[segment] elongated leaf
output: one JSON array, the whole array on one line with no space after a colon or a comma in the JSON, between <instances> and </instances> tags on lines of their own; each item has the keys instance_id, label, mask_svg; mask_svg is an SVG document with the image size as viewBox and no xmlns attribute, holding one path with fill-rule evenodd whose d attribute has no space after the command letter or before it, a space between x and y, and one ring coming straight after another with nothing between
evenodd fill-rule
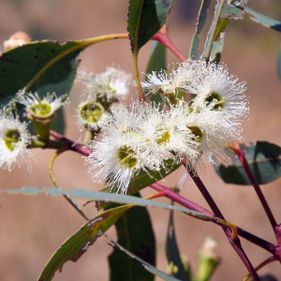
<instances>
[{"instance_id":1,"label":"elongated leaf","mask_svg":"<svg viewBox=\"0 0 281 281\"><path fill-rule=\"evenodd\" d=\"M201 2L200 6L197 20L196 25L195 31L193 36L189 53L190 58L197 59L200 57L199 50L199 36L206 22L207 14L208 9L211 3L211 0L201 0Z\"/></svg>"},{"instance_id":2,"label":"elongated leaf","mask_svg":"<svg viewBox=\"0 0 281 281\"><path fill-rule=\"evenodd\" d=\"M245 7L244 10L249 16L250 14L250 19L264 26L275 30L281 32L281 22L265 15L256 11L253 9L249 7Z\"/></svg>"},{"instance_id":3,"label":"elongated leaf","mask_svg":"<svg viewBox=\"0 0 281 281\"><path fill-rule=\"evenodd\" d=\"M166 69L166 49L163 45L158 42L153 42L153 50L150 57L146 71L147 74L152 72L155 71L159 71L165 69ZM163 100L164 99L160 96L162 95L152 94L154 95L149 95L149 99L153 102L157 104L160 104Z\"/></svg>"},{"instance_id":4,"label":"elongated leaf","mask_svg":"<svg viewBox=\"0 0 281 281\"><path fill-rule=\"evenodd\" d=\"M117 242L111 239L109 239L110 242L113 246L118 248L118 249L126 254L131 258L137 261L142 264L143 267L149 272L159 277L163 280L168 281L181 281L161 271L156 268L139 257L135 255L126 249Z\"/></svg>"},{"instance_id":5,"label":"elongated leaf","mask_svg":"<svg viewBox=\"0 0 281 281\"><path fill-rule=\"evenodd\" d=\"M148 200L140 198L134 196L117 194L115 193L101 192L89 190L67 190L52 188L45 189L33 187L25 187L17 189L1 189L0 194L21 195L25 195L32 196L41 194L42 195L59 196L66 195L73 199L78 198L88 200L93 200L111 202L122 204L130 204L136 206L153 207L171 210L177 211L196 218L207 221L211 221L219 224L223 221L216 217L205 215L187 208L162 203L152 200Z\"/></svg>"},{"instance_id":6,"label":"elongated leaf","mask_svg":"<svg viewBox=\"0 0 281 281\"><path fill-rule=\"evenodd\" d=\"M183 264L178 246L176 237L174 219L174 213L172 209L169 213L169 217L167 233L166 240L166 255L168 262L169 266L172 270L172 275L177 278L183 281L187 281L191 280L189 275L186 271ZM175 272L173 269L176 268Z\"/></svg>"},{"instance_id":7,"label":"elongated leaf","mask_svg":"<svg viewBox=\"0 0 281 281\"><path fill-rule=\"evenodd\" d=\"M128 25L127 27L129 34L132 50L134 52L138 52L139 49L159 31L161 27L165 24L167 16L170 11L172 4L172 0L129 0L128 17Z\"/></svg>"},{"instance_id":8,"label":"elongated leaf","mask_svg":"<svg viewBox=\"0 0 281 281\"><path fill-rule=\"evenodd\" d=\"M57 271L61 271L63 266L67 261L71 261L76 262L87 250L96 240L100 236L121 217L124 212L131 207L125 206L120 207L116 208L106 211L87 223L78 231L64 242L58 250L54 254L50 259L38 279L38 281L47 281L51 280Z\"/></svg>"},{"instance_id":9,"label":"elongated leaf","mask_svg":"<svg viewBox=\"0 0 281 281\"><path fill-rule=\"evenodd\" d=\"M281 177L281 147L271 143L264 141L258 141L257 143L249 146L242 145L241 147L243 151L253 173L256 179L259 184L264 184L269 183ZM217 172L226 183L230 183L244 185L250 185L250 182L241 165L239 160L236 156L232 156L232 165L226 167L224 166L220 166L216 168Z\"/></svg>"},{"instance_id":10,"label":"elongated leaf","mask_svg":"<svg viewBox=\"0 0 281 281\"><path fill-rule=\"evenodd\" d=\"M118 243L124 245L126 249L133 253L150 264L155 265L156 259L155 239L151 222L150 217L145 207L135 207L124 214L115 224L118 237ZM130 258L124 252L120 252L115 247L114 250L108 258L110 267L110 281L154 281L154 276L150 274L142 267L140 263Z\"/></svg>"}]
</instances>

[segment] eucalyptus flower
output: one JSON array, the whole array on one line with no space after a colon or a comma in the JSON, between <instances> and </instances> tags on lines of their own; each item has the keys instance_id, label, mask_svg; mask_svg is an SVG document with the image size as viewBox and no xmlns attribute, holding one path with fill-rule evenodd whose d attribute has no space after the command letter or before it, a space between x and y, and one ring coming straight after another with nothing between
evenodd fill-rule
<instances>
[{"instance_id":1,"label":"eucalyptus flower","mask_svg":"<svg viewBox=\"0 0 281 281\"><path fill-rule=\"evenodd\" d=\"M28 132L26 123L22 122L10 115L10 116L5 115L1 114L0 117L0 167L7 170L11 171L15 166L20 166L24 160L26 162L29 164L31 156L31 152L27 147L30 142L31 138L30 134Z\"/></svg>"},{"instance_id":2,"label":"eucalyptus flower","mask_svg":"<svg viewBox=\"0 0 281 281\"><path fill-rule=\"evenodd\" d=\"M109 103L116 101L124 100L127 96L129 92L129 84L131 79L131 75L119 69L112 67L108 67L105 71L96 75L82 71L79 72L79 80L86 86L89 98L94 100L105 101Z\"/></svg>"},{"instance_id":3,"label":"eucalyptus flower","mask_svg":"<svg viewBox=\"0 0 281 281\"><path fill-rule=\"evenodd\" d=\"M23 104L26 108L26 113L28 118L32 120L32 119L36 118L41 119L48 119L52 118L52 117L56 111L66 103L66 95L63 95L59 97L54 93L47 93L44 97L40 97L37 92L33 93L30 92L26 94L24 90L20 92L19 92L17 96L17 101L21 104Z\"/></svg>"},{"instance_id":4,"label":"eucalyptus flower","mask_svg":"<svg viewBox=\"0 0 281 281\"><path fill-rule=\"evenodd\" d=\"M79 127L84 127L88 129L96 131L100 129L101 127L106 114L105 110L101 103L93 101L94 100L86 100L88 101L81 102L78 107L78 113L77 118Z\"/></svg>"}]
</instances>

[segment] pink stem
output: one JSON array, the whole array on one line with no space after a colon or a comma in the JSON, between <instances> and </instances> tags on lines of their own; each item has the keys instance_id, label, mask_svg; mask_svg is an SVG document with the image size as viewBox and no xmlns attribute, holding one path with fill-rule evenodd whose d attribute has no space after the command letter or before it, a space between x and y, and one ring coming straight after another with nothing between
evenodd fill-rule
<instances>
[{"instance_id":1,"label":"pink stem","mask_svg":"<svg viewBox=\"0 0 281 281\"><path fill-rule=\"evenodd\" d=\"M180 52L169 38L167 34L168 33L165 33L159 32L153 36L153 39L159 42L167 48L182 62L186 60L186 57Z\"/></svg>"}]
</instances>

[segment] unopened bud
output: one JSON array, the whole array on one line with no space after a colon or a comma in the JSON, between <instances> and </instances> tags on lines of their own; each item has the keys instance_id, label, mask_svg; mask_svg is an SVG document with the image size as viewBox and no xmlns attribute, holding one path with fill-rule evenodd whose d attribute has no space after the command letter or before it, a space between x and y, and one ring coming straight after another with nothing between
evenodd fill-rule
<instances>
[{"instance_id":1,"label":"unopened bud","mask_svg":"<svg viewBox=\"0 0 281 281\"><path fill-rule=\"evenodd\" d=\"M25 44L30 42L31 41L31 37L27 34L24 32L19 31L19 32L14 33L8 40L4 41L3 46L4 52L8 51L17 47L23 46Z\"/></svg>"},{"instance_id":2,"label":"unopened bud","mask_svg":"<svg viewBox=\"0 0 281 281\"><path fill-rule=\"evenodd\" d=\"M216 252L217 244L217 242L213 239L209 237L208 236L204 242L202 247L199 252L199 262L198 275L197 280L200 281L209 281L212 276L214 272L220 261L220 260Z\"/></svg>"}]
</instances>

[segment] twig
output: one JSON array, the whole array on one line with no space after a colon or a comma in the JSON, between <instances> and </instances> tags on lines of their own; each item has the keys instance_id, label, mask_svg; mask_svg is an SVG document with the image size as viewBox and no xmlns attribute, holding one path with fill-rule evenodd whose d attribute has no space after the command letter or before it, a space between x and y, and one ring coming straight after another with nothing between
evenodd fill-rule
<instances>
[{"instance_id":1,"label":"twig","mask_svg":"<svg viewBox=\"0 0 281 281\"><path fill-rule=\"evenodd\" d=\"M251 183L259 199L268 218L275 233L276 235L276 230L277 224L276 220L270 208L266 199L263 194L261 189L254 176L250 168L247 160L242 150L237 143L229 147L235 152L241 164Z\"/></svg>"}]
</instances>

